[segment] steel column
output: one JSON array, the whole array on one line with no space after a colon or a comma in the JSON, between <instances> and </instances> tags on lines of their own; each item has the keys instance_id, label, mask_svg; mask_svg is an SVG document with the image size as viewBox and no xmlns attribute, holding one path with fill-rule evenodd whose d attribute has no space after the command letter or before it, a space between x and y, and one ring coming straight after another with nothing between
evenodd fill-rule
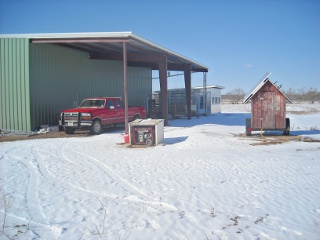
<instances>
[{"instance_id":1,"label":"steel column","mask_svg":"<svg viewBox=\"0 0 320 240\"><path fill-rule=\"evenodd\" d=\"M127 57L126 42L123 42L123 60L124 78L124 104L125 122L125 133L128 133L128 105L127 88Z\"/></svg>"},{"instance_id":2,"label":"steel column","mask_svg":"<svg viewBox=\"0 0 320 240\"><path fill-rule=\"evenodd\" d=\"M203 72L203 92L204 102L205 116L207 116L207 73L205 72Z\"/></svg>"},{"instance_id":3,"label":"steel column","mask_svg":"<svg viewBox=\"0 0 320 240\"><path fill-rule=\"evenodd\" d=\"M184 67L184 71L185 89L186 93L187 111L187 118L190 119L191 119L191 67L190 65L186 65L185 69Z\"/></svg>"},{"instance_id":4,"label":"steel column","mask_svg":"<svg viewBox=\"0 0 320 240\"><path fill-rule=\"evenodd\" d=\"M162 116L164 119L164 124L165 126L168 125L168 98L167 94L168 90L167 75L167 58L165 55L164 61L160 62L158 62L159 70L160 85L161 99L161 106Z\"/></svg>"}]
</instances>

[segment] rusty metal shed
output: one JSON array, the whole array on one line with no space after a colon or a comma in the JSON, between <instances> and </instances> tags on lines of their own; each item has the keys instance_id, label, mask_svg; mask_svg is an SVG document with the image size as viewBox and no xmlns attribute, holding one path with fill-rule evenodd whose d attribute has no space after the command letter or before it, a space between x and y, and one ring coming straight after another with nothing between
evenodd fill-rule
<instances>
[{"instance_id":1,"label":"rusty metal shed","mask_svg":"<svg viewBox=\"0 0 320 240\"><path fill-rule=\"evenodd\" d=\"M248 103L251 99L251 118L246 119L246 134L250 136L252 131L266 131L270 130L283 131L284 134L288 135L290 130L290 122L289 118L286 118L286 102L293 103L269 78L271 73L267 73L258 83L244 98L243 103Z\"/></svg>"},{"instance_id":2,"label":"rusty metal shed","mask_svg":"<svg viewBox=\"0 0 320 240\"><path fill-rule=\"evenodd\" d=\"M208 72L208 67L165 48L130 32L100 32L98 33L65 33L59 34L55 33L49 34L10 34L0 35L1 51L0 67L2 74L0 84L5 83L12 92L17 94L23 90L14 88L23 81L24 96L23 99L11 99L13 94L4 92L2 95L1 116L8 116L0 121L3 128L19 126L16 130L31 130L32 126L34 125L30 111L30 89L31 75L36 67L35 65L31 72L29 62L32 46L43 44L47 46L53 46L70 49L88 54L88 59L96 60L115 61L122 62L123 70L121 74L123 77L123 93L126 110L126 117L128 104L127 91L131 91L127 85L127 77L128 73L127 68L141 68L159 71L160 87L163 99L167 99L167 71L183 71L186 91L188 117L191 118L191 72ZM162 105L162 113L163 111L166 125L168 120L167 111L167 103L165 100ZM19 123L22 118L27 118L21 129L20 124L10 125L10 122L14 121ZM9 102L19 102L17 106L9 104ZM23 79L20 77L23 70ZM81 69L74 69L75 72ZM5 96L10 97L10 101ZM18 75L20 79L16 80ZM153 80L150 76L150 82Z\"/></svg>"}]
</instances>

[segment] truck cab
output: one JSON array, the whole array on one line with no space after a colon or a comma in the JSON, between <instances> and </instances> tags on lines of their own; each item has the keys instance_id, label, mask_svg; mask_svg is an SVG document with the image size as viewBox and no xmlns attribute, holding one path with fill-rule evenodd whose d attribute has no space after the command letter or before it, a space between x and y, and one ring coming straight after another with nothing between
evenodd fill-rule
<instances>
[{"instance_id":1,"label":"truck cab","mask_svg":"<svg viewBox=\"0 0 320 240\"><path fill-rule=\"evenodd\" d=\"M72 134L77 129L83 129L88 128L94 134L99 134L102 127L115 125L119 123L124 123L125 121L124 106L121 98L113 97L104 97L100 98L88 98L83 100L79 107L62 111L60 115L59 125L63 127L65 132L68 134ZM129 122L138 118L146 118L146 111L144 107L128 107L128 118Z\"/></svg>"}]
</instances>

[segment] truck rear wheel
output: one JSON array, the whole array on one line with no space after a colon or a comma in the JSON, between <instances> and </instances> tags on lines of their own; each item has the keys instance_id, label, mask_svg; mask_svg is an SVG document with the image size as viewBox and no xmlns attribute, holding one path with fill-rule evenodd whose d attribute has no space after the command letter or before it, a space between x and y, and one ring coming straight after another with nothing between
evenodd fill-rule
<instances>
[{"instance_id":1,"label":"truck rear wheel","mask_svg":"<svg viewBox=\"0 0 320 240\"><path fill-rule=\"evenodd\" d=\"M134 121L139 118L141 117L138 115L134 115L132 121Z\"/></svg>"},{"instance_id":2,"label":"truck rear wheel","mask_svg":"<svg viewBox=\"0 0 320 240\"><path fill-rule=\"evenodd\" d=\"M95 120L92 125L90 131L91 133L96 135L100 134L100 133L102 126L101 122L99 120Z\"/></svg>"}]
</instances>

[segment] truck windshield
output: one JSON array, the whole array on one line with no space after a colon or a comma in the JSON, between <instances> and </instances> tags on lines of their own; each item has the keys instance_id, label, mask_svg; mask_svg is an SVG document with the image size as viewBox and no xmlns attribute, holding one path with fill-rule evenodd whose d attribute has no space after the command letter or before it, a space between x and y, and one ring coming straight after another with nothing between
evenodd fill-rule
<instances>
[{"instance_id":1,"label":"truck windshield","mask_svg":"<svg viewBox=\"0 0 320 240\"><path fill-rule=\"evenodd\" d=\"M82 108L93 107L97 108L98 107L103 107L105 102L105 100L100 100L89 99L85 100L81 103L79 107Z\"/></svg>"}]
</instances>

